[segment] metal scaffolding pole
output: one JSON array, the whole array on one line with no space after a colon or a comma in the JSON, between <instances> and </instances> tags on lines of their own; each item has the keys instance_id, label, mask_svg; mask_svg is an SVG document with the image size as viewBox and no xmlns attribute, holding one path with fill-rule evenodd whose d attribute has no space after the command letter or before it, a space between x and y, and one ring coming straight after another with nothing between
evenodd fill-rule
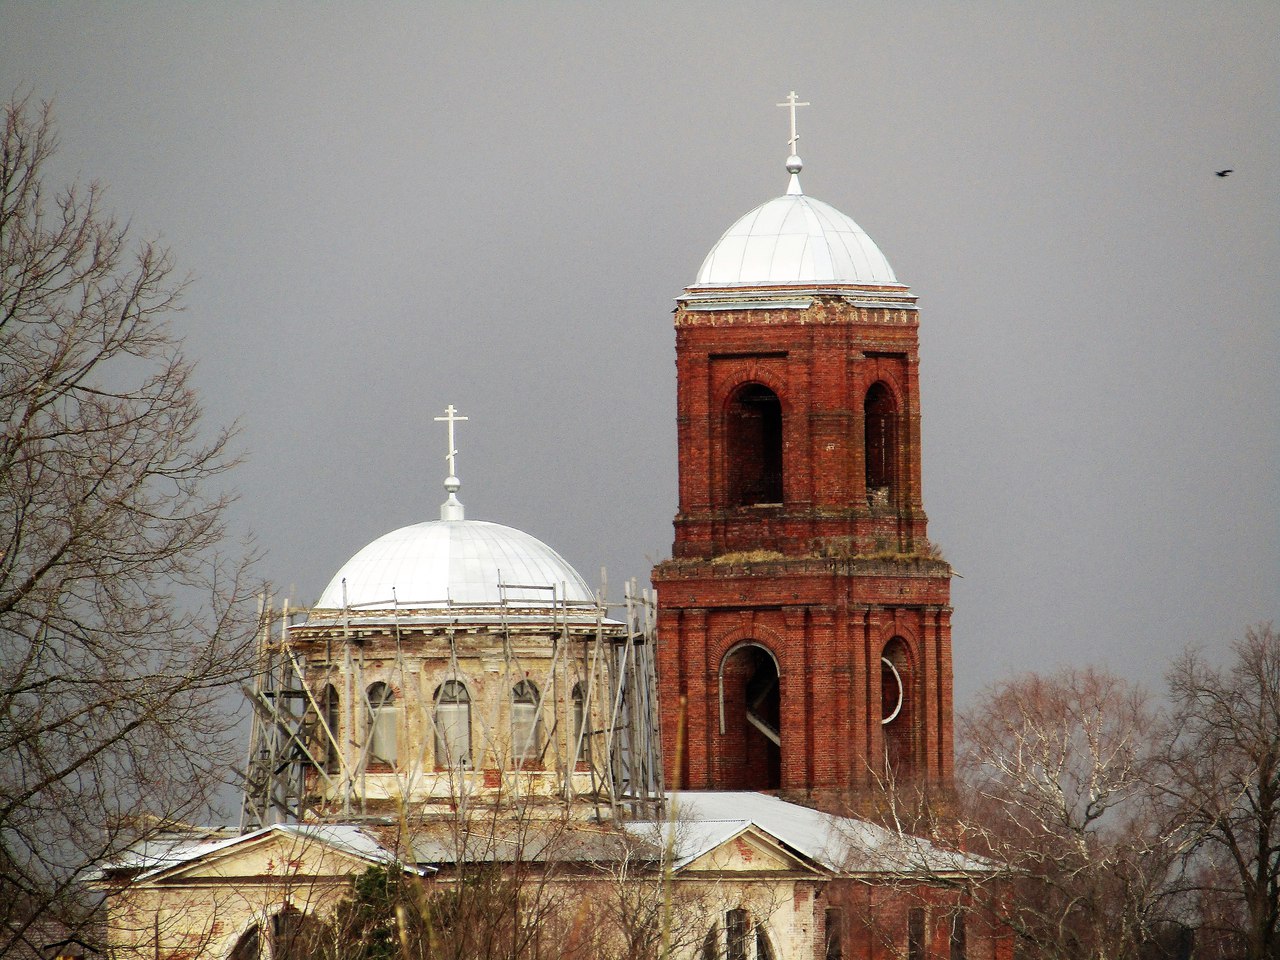
<instances>
[{"instance_id":1,"label":"metal scaffolding pole","mask_svg":"<svg viewBox=\"0 0 1280 960\"><path fill-rule=\"evenodd\" d=\"M270 605L270 598L264 595L260 601L261 627L258 638L258 669L250 686L243 689L253 711L244 781L240 826L243 832L276 823L301 819L306 801L305 773L309 766L318 766L312 754L317 724L323 722L316 700L305 684L300 667L287 645L288 601L278 614ZM272 639L272 626L278 620L280 627L279 640Z\"/></svg>"}]
</instances>

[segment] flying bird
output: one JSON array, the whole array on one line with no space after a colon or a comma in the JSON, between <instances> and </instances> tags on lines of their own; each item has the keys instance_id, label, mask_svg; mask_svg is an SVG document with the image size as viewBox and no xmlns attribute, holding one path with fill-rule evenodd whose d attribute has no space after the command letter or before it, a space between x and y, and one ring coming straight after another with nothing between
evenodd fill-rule
<instances>
[{"instance_id":1,"label":"flying bird","mask_svg":"<svg viewBox=\"0 0 1280 960\"><path fill-rule=\"evenodd\" d=\"M1229 168L1217 171L1216 172L1216 176L1221 178L1225 178L1235 171Z\"/></svg>"}]
</instances>

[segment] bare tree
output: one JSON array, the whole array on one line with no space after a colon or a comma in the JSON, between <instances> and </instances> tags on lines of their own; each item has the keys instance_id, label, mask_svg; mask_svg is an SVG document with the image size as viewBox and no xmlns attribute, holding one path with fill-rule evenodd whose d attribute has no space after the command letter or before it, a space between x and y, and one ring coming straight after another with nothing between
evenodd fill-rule
<instances>
[{"instance_id":1,"label":"bare tree","mask_svg":"<svg viewBox=\"0 0 1280 960\"><path fill-rule=\"evenodd\" d=\"M256 608L243 602L247 562L243 548L227 551L223 521L228 498L211 487L232 464L228 431L205 432L188 362L168 324L183 291L167 251L149 243L131 244L126 228L102 210L102 190L97 183L54 191L43 178L57 144L49 107L18 96L7 102L0 154L0 627L0 838L1 956L38 919L60 909L74 914L76 881L166 820L198 815L226 771L232 716L218 701L228 682L245 674L250 662Z\"/></svg>"},{"instance_id":2,"label":"bare tree","mask_svg":"<svg viewBox=\"0 0 1280 960\"><path fill-rule=\"evenodd\" d=\"M1001 918L1036 956L1121 960L1137 956L1162 921L1176 891L1177 849L1168 840L1166 821L1157 814L1149 784L1155 758L1155 717L1145 694L1112 675L1090 669L1045 676L1029 675L999 684L959 724L959 754L967 847L1007 867L1001 880L1008 887Z\"/></svg>"},{"instance_id":3,"label":"bare tree","mask_svg":"<svg viewBox=\"0 0 1280 960\"><path fill-rule=\"evenodd\" d=\"M331 933L327 960L420 960L425 957L464 960L647 960L694 955L716 921L719 887L704 877L685 882L671 869L682 822L624 824L573 817L571 809L556 801L525 804L513 799L501 804L460 805L455 815L416 820L407 817L382 840L403 859L434 870L428 877L380 867L354 878L351 893L327 919ZM738 892L767 917L779 899L768 883L754 879Z\"/></svg>"},{"instance_id":4,"label":"bare tree","mask_svg":"<svg viewBox=\"0 0 1280 960\"><path fill-rule=\"evenodd\" d=\"M555 848L563 842L567 823L561 820L534 822L518 814L512 818L488 817L474 810L465 820L431 823L404 843L404 856L442 857L438 873L429 882L397 870L375 869L354 880L351 897L339 904L331 919L333 960L372 960L434 958L461 960L525 960L582 955L574 931L580 898L567 864L558 861Z\"/></svg>"},{"instance_id":5,"label":"bare tree","mask_svg":"<svg viewBox=\"0 0 1280 960\"><path fill-rule=\"evenodd\" d=\"M608 855L599 862L600 879L594 883L591 923L595 927L591 954L605 960L649 960L691 952L690 927L686 915L690 907L685 897L678 897L666 851L673 847L656 829L651 836L641 837L619 831L612 837ZM697 930L699 937L706 931Z\"/></svg>"},{"instance_id":6,"label":"bare tree","mask_svg":"<svg viewBox=\"0 0 1280 960\"><path fill-rule=\"evenodd\" d=\"M1201 940L1222 940L1227 954L1257 960L1280 957L1280 637L1270 623L1247 630L1244 638L1233 643L1231 662L1222 668L1210 665L1202 651L1188 650L1170 671L1171 727L1159 781L1166 797L1185 820L1197 854L1191 868L1201 895Z\"/></svg>"},{"instance_id":7,"label":"bare tree","mask_svg":"<svg viewBox=\"0 0 1280 960\"><path fill-rule=\"evenodd\" d=\"M709 952L703 947L720 910L718 900L725 892L724 887L703 877L685 878L675 869L677 856L691 842L689 822L676 815L665 820L633 825L634 829L615 828L603 849L607 853L596 863L590 883L586 888L593 931L589 955L604 960L664 960L671 957L687 957ZM759 917L768 916L781 898L766 880L758 880L734 891L733 900L750 902Z\"/></svg>"}]
</instances>

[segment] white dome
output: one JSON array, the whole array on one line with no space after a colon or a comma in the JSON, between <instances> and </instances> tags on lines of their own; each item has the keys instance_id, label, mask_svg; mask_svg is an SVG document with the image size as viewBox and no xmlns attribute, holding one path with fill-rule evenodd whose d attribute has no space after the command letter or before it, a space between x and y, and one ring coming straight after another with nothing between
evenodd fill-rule
<instances>
[{"instance_id":1,"label":"white dome","mask_svg":"<svg viewBox=\"0 0 1280 960\"><path fill-rule=\"evenodd\" d=\"M366 545L337 572L318 601L317 608L342 609L344 601L343 582L345 578L347 606L368 608L391 607L394 601L398 607L486 604L508 601L550 604L551 600L592 601L595 597L579 574L555 551L529 534L497 523L469 520L443 520L418 523L395 530ZM525 589L499 589L499 583L519 585ZM531 589L546 586L556 590Z\"/></svg>"},{"instance_id":2,"label":"white dome","mask_svg":"<svg viewBox=\"0 0 1280 960\"><path fill-rule=\"evenodd\" d=\"M710 251L699 270L694 286L797 284L825 284L899 285L893 270L875 243L853 220L831 206L799 193L798 180L793 176L793 190L754 209L731 226Z\"/></svg>"}]
</instances>

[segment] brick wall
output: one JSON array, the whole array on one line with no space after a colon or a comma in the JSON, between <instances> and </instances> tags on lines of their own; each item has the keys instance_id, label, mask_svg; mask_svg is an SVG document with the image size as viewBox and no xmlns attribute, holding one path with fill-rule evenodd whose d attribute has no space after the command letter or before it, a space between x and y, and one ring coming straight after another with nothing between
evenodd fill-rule
<instances>
[{"instance_id":1,"label":"brick wall","mask_svg":"<svg viewBox=\"0 0 1280 960\"><path fill-rule=\"evenodd\" d=\"M910 300L895 308L860 307L848 296L815 295L806 309L761 307L707 310L683 303L675 313L678 390L679 499L672 559L657 566L659 691L669 783L675 757L684 757L678 781L688 789L779 789L792 797L864 789L885 776L885 729L881 723L881 655L892 639L901 640L907 703L895 727L900 776L946 786L952 778L952 735L949 566L932 555L921 495L917 318ZM754 383L775 394L781 411L782 467L781 502L744 504L734 485L744 450L734 419L745 386ZM769 741L748 721L735 653L759 647L778 664L780 783L768 776ZM889 467L873 475L890 477L889 488L868 487L866 398L873 385L892 417ZM686 740L678 751L675 737L682 726Z\"/></svg>"}]
</instances>

